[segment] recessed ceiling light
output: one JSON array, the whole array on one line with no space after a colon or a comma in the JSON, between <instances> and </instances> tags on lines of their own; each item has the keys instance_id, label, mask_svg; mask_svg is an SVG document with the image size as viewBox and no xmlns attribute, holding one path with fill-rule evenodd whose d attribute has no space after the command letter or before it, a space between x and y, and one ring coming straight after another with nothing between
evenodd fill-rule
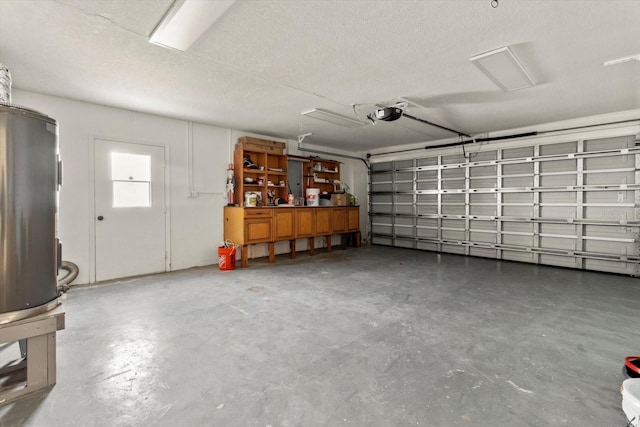
<instances>
[{"instance_id":1,"label":"recessed ceiling light","mask_svg":"<svg viewBox=\"0 0 640 427\"><path fill-rule=\"evenodd\" d=\"M473 63L498 86L504 91L512 91L534 86L535 84L532 78L508 47L502 47L497 49L471 57L470 60Z\"/></svg>"},{"instance_id":2,"label":"recessed ceiling light","mask_svg":"<svg viewBox=\"0 0 640 427\"><path fill-rule=\"evenodd\" d=\"M337 113L320 108L316 108L308 111L302 112L301 114L308 117L338 125L351 128L363 126L367 124L355 118L353 118Z\"/></svg>"},{"instance_id":3,"label":"recessed ceiling light","mask_svg":"<svg viewBox=\"0 0 640 427\"><path fill-rule=\"evenodd\" d=\"M181 51L185 51L218 19L222 16L235 0L176 0L172 5L150 36L149 42L164 47Z\"/></svg>"}]
</instances>

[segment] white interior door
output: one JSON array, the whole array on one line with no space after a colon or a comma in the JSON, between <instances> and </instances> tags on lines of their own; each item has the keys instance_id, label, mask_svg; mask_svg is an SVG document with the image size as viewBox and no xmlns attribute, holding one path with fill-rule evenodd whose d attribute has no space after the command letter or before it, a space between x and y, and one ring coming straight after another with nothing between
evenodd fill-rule
<instances>
[{"instance_id":1,"label":"white interior door","mask_svg":"<svg viewBox=\"0 0 640 427\"><path fill-rule=\"evenodd\" d=\"M96 139L94 155L95 211L95 272L97 281L165 271L166 245L165 155L164 147Z\"/></svg>"}]
</instances>

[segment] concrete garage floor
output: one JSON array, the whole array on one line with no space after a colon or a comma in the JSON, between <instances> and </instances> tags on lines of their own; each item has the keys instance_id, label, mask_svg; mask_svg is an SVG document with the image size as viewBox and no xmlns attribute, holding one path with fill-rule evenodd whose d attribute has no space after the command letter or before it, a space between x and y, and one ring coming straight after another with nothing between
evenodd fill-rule
<instances>
[{"instance_id":1,"label":"concrete garage floor","mask_svg":"<svg viewBox=\"0 0 640 427\"><path fill-rule=\"evenodd\" d=\"M58 384L51 390L0 408L0 425L63 426L393 426L625 426L620 391L623 357L639 353L638 316L640 281L628 277L382 247L365 247L318 254L312 258L300 252L296 261L280 255L272 266L264 260L251 260L249 268L226 273L207 267L70 290L65 302L67 329L58 333Z\"/></svg>"}]
</instances>

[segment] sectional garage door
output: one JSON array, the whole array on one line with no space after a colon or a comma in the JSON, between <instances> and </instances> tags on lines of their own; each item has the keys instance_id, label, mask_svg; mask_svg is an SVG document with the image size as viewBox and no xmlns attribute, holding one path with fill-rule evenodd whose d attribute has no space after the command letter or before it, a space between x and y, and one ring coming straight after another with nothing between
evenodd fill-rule
<instances>
[{"instance_id":1,"label":"sectional garage door","mask_svg":"<svg viewBox=\"0 0 640 427\"><path fill-rule=\"evenodd\" d=\"M410 248L636 275L640 275L640 260L638 240L640 229L640 148L635 148L635 135L621 137L574 141L551 144L526 144L513 148L493 148L486 146L474 153L444 154L425 150L416 159L373 162L371 170L370 218L373 244Z\"/></svg>"}]
</instances>

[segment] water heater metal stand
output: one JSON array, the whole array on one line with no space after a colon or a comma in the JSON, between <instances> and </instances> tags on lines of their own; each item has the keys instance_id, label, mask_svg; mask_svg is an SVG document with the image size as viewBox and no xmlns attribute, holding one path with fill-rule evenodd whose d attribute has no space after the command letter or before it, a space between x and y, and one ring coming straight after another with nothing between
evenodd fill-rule
<instances>
[{"instance_id":1,"label":"water heater metal stand","mask_svg":"<svg viewBox=\"0 0 640 427\"><path fill-rule=\"evenodd\" d=\"M0 405L4 405L33 392L55 385L56 381L56 331L65 329L65 313L61 305L52 310L42 314L8 323L0 324L0 344L15 341L26 340L26 357L14 361L0 368Z\"/></svg>"}]
</instances>

